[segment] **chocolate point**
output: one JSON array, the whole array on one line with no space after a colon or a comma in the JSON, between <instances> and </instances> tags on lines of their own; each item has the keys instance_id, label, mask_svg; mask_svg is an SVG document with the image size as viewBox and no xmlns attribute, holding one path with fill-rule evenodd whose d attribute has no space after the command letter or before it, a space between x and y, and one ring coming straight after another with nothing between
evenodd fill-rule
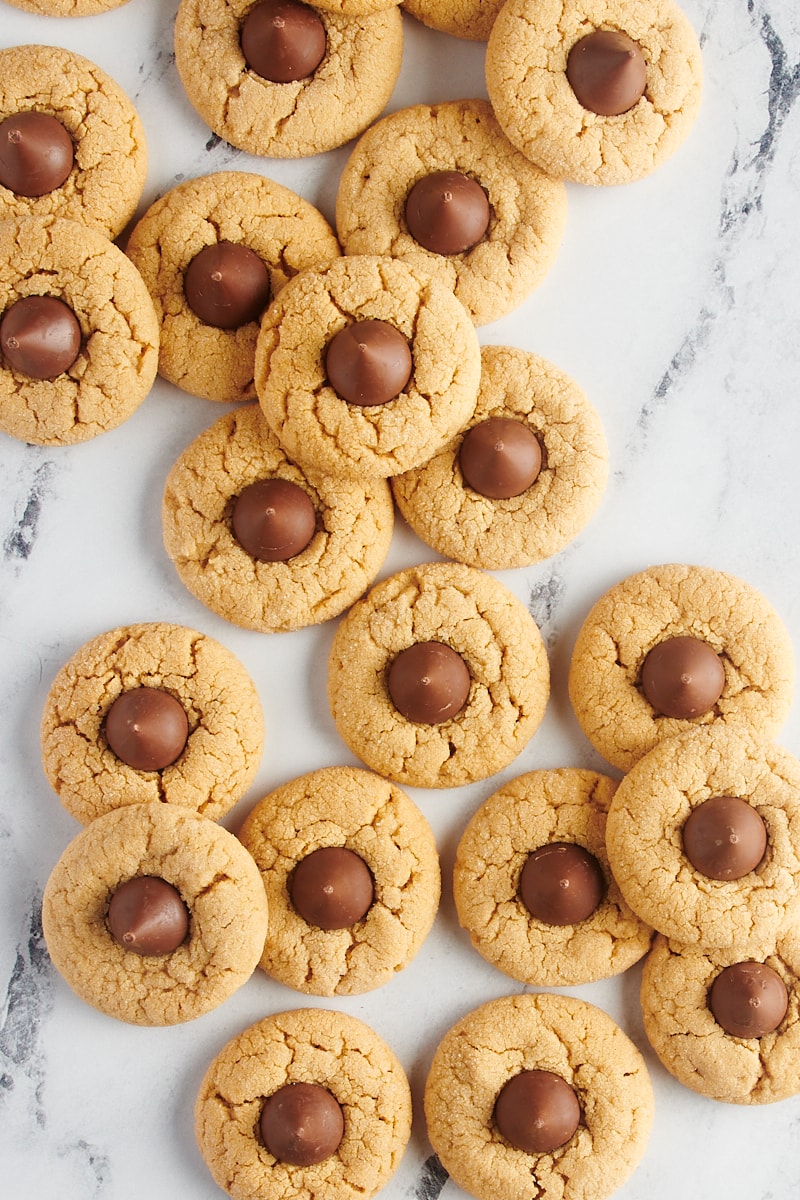
<instances>
[{"instance_id":1,"label":"chocolate point","mask_svg":"<svg viewBox=\"0 0 800 1200\"><path fill-rule=\"evenodd\" d=\"M628 35L616 30L596 30L577 42L569 53L566 72L568 80L580 104L587 110L603 116L621 115L631 109L644 93L647 80L647 65L640 47Z\"/></svg>"},{"instance_id":2,"label":"chocolate point","mask_svg":"<svg viewBox=\"0 0 800 1200\"><path fill-rule=\"evenodd\" d=\"M310 77L321 63L327 51L327 37L323 21L314 9L296 0L264 0L250 9L241 27L240 40L242 51L249 68L266 80L275 83L289 83Z\"/></svg>"},{"instance_id":3,"label":"chocolate point","mask_svg":"<svg viewBox=\"0 0 800 1200\"><path fill-rule=\"evenodd\" d=\"M123 691L113 702L106 715L104 728L106 739L111 750L122 762L134 769L144 771L159 771L174 763L184 751L188 737L188 719L184 708L174 696L160 689L149 687L140 687Z\"/></svg>"}]
</instances>

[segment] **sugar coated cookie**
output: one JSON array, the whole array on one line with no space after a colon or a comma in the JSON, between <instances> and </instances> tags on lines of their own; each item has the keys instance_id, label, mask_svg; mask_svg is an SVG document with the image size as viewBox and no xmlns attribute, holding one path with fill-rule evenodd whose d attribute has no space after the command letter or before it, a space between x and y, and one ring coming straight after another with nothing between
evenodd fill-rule
<instances>
[{"instance_id":1,"label":"sugar coated cookie","mask_svg":"<svg viewBox=\"0 0 800 1200\"><path fill-rule=\"evenodd\" d=\"M788 907L800 883L800 763L788 752L756 736L748 727L729 725L695 729L662 742L630 770L621 783L611 803L607 825L607 849L612 871L627 902L644 920L671 939L705 947L746 951L774 938L786 922Z\"/></svg>"},{"instance_id":2,"label":"sugar coated cookie","mask_svg":"<svg viewBox=\"0 0 800 1200\"><path fill-rule=\"evenodd\" d=\"M369 772L351 767L324 768L294 780L270 793L252 809L238 835L262 871L271 914L270 933L260 965L277 980L304 993L324 996L357 994L380 987L411 962L431 928L440 898L440 871L435 839L425 816L399 787Z\"/></svg>"},{"instance_id":3,"label":"sugar coated cookie","mask_svg":"<svg viewBox=\"0 0 800 1200\"><path fill-rule=\"evenodd\" d=\"M339 1012L308 1008L274 1014L256 1023L228 1043L208 1067L195 1104L195 1130L200 1151L216 1183L235 1200L281 1200L290 1195L298 1200L368 1200L387 1183L398 1167L411 1133L411 1094L406 1076L394 1052L371 1028L356 1018ZM298 1127L302 1120L323 1136L308 1139Z\"/></svg>"},{"instance_id":4,"label":"sugar coated cookie","mask_svg":"<svg viewBox=\"0 0 800 1200\"><path fill-rule=\"evenodd\" d=\"M120 7L129 0L6 0L13 6L34 13L46 16L73 17L94 15Z\"/></svg>"},{"instance_id":5,"label":"sugar coated cookie","mask_svg":"<svg viewBox=\"0 0 800 1200\"><path fill-rule=\"evenodd\" d=\"M342 620L333 639L329 658L328 699L336 727L349 748L370 768L399 783L418 787L450 787L486 778L509 764L523 749L542 721L549 693L549 664L540 631L525 607L503 583L475 569L455 563L429 563L403 570L376 585Z\"/></svg>"},{"instance_id":6,"label":"sugar coated cookie","mask_svg":"<svg viewBox=\"0 0 800 1200\"><path fill-rule=\"evenodd\" d=\"M608 447L600 417L579 386L554 365L529 352L505 346L483 346L481 381L476 407L465 427L422 467L392 478L392 491L402 515L420 538L445 557L489 570L526 566L555 554L577 536L599 506L608 476Z\"/></svg>"},{"instance_id":7,"label":"sugar coated cookie","mask_svg":"<svg viewBox=\"0 0 800 1200\"><path fill-rule=\"evenodd\" d=\"M150 297L139 274L123 253L98 229L67 218L48 216L10 216L0 222L0 430L14 437L38 445L67 445L85 441L120 425L141 405L155 380L158 357L158 325Z\"/></svg>"},{"instance_id":8,"label":"sugar coated cookie","mask_svg":"<svg viewBox=\"0 0 800 1200\"><path fill-rule=\"evenodd\" d=\"M648 951L653 931L627 906L611 873L605 847L606 814L617 785L613 780L589 770L568 769L531 771L510 781L482 803L470 820L458 844L454 872L454 894L459 920L480 955L513 979L541 986L577 985L620 974Z\"/></svg>"},{"instance_id":9,"label":"sugar coated cookie","mask_svg":"<svg viewBox=\"0 0 800 1200\"><path fill-rule=\"evenodd\" d=\"M425 1112L430 1142L455 1183L480 1200L604 1200L632 1174L645 1152L653 1119L652 1088L644 1060L632 1042L607 1014L590 1004L572 997L542 993L511 996L488 1002L459 1020L445 1035L436 1050L425 1087Z\"/></svg>"},{"instance_id":10,"label":"sugar coated cookie","mask_svg":"<svg viewBox=\"0 0 800 1200\"><path fill-rule=\"evenodd\" d=\"M517 307L543 280L555 260L562 239L566 217L566 193L563 183L549 178L515 149L503 134L488 102L476 99L408 107L383 118L359 138L342 172L336 199L336 226L346 254L390 254L428 271L448 285L479 325L498 319Z\"/></svg>"},{"instance_id":11,"label":"sugar coated cookie","mask_svg":"<svg viewBox=\"0 0 800 1200\"><path fill-rule=\"evenodd\" d=\"M253 366L260 316L288 279L306 267L327 262L341 254L336 236L319 210L292 191L263 176L243 171L224 171L181 182L150 206L133 230L125 249L142 275L156 307L160 325L159 372L164 378L198 397L227 402L254 399ZM216 287L209 276L219 274Z\"/></svg>"},{"instance_id":12,"label":"sugar coated cookie","mask_svg":"<svg viewBox=\"0 0 800 1200\"><path fill-rule=\"evenodd\" d=\"M50 875L44 893L42 917L47 949L56 968L80 998L111 1017L137 1025L164 1026L191 1020L222 1004L249 978L258 963L267 930L267 904L259 873L250 855L231 833L196 813L167 805L133 804L98 817L68 845Z\"/></svg>"},{"instance_id":13,"label":"sugar coated cookie","mask_svg":"<svg viewBox=\"0 0 800 1200\"><path fill-rule=\"evenodd\" d=\"M404 10L428 27L458 37L475 41L486 41L498 12L502 6L502 0L403 0L402 6Z\"/></svg>"},{"instance_id":14,"label":"sugar coated cookie","mask_svg":"<svg viewBox=\"0 0 800 1200\"><path fill-rule=\"evenodd\" d=\"M334 475L389 477L421 464L448 442L474 411L480 380L480 348L473 324L452 291L425 271L390 257L344 256L325 267L306 270L288 283L264 315L256 348L255 382L260 402L268 422L291 457L300 464Z\"/></svg>"},{"instance_id":15,"label":"sugar coated cookie","mask_svg":"<svg viewBox=\"0 0 800 1200\"><path fill-rule=\"evenodd\" d=\"M672 564L650 567L615 584L595 603L583 622L574 646L569 675L569 695L578 720L593 746L612 764L624 771L661 740L697 725L748 724L768 737L774 736L784 724L792 700L794 683L794 652L788 630L767 599L744 581L726 573L699 566Z\"/></svg>"},{"instance_id":16,"label":"sugar coated cookie","mask_svg":"<svg viewBox=\"0 0 800 1200\"><path fill-rule=\"evenodd\" d=\"M637 180L659 167L687 137L697 116L702 92L702 60L697 36L682 9L670 0L509 0L497 17L488 38L486 62L487 90L499 122L513 144L551 176L590 185L613 185Z\"/></svg>"},{"instance_id":17,"label":"sugar coated cookie","mask_svg":"<svg viewBox=\"0 0 800 1200\"><path fill-rule=\"evenodd\" d=\"M221 818L244 793L258 769L263 743L263 718L256 688L240 661L218 641L191 629L169 623L149 623L118 627L89 641L59 670L49 690L42 717L41 736L44 771L64 807L84 825L116 807L147 802L195 810L210 818Z\"/></svg>"},{"instance_id":18,"label":"sugar coated cookie","mask_svg":"<svg viewBox=\"0 0 800 1200\"><path fill-rule=\"evenodd\" d=\"M213 132L234 146L256 155L286 158L314 155L342 145L362 132L381 113L390 98L401 67L403 39L402 17L397 5L360 16L288 1L303 49L287 63L264 49L264 32L252 27L252 46L242 34L245 22L272 22L270 6L246 0L181 0L176 19L174 41L176 66L190 102Z\"/></svg>"}]
</instances>

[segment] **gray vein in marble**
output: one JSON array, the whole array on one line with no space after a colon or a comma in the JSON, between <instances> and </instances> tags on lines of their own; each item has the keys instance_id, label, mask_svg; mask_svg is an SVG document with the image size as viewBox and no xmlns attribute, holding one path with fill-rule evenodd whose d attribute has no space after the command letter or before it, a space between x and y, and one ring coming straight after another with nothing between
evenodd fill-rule
<instances>
[{"instance_id":1,"label":"gray vein in marble","mask_svg":"<svg viewBox=\"0 0 800 1200\"><path fill-rule=\"evenodd\" d=\"M28 560L33 550L39 526L43 502L50 489L50 483L54 473L54 465L52 461L45 461L36 466L23 509L3 539L3 557L6 562L15 560Z\"/></svg>"},{"instance_id":2,"label":"gray vein in marble","mask_svg":"<svg viewBox=\"0 0 800 1200\"><path fill-rule=\"evenodd\" d=\"M37 891L28 901L29 918L24 936L17 946L14 965L6 990L0 1034L0 1101L21 1085L29 1087L28 1104L37 1127L44 1128L46 1122L43 1098L45 1063L41 1043L41 1027L53 1004L53 973L43 936L41 918L42 894Z\"/></svg>"},{"instance_id":3,"label":"gray vein in marble","mask_svg":"<svg viewBox=\"0 0 800 1200\"><path fill-rule=\"evenodd\" d=\"M432 1154L426 1160L422 1166L419 1178L414 1186L413 1197L417 1200L437 1200L449 1177L448 1173L443 1166L436 1155Z\"/></svg>"},{"instance_id":4,"label":"gray vein in marble","mask_svg":"<svg viewBox=\"0 0 800 1200\"><path fill-rule=\"evenodd\" d=\"M556 641L558 635L554 625L557 609L567 590L566 580L554 573L532 586L527 607L537 624L548 648L552 648Z\"/></svg>"}]
</instances>

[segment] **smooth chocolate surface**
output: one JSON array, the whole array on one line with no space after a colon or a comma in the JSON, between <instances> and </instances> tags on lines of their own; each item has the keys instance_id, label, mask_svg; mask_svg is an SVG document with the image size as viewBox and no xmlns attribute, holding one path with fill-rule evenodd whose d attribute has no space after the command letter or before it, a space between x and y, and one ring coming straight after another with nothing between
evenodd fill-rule
<instances>
[{"instance_id":1,"label":"smooth chocolate surface","mask_svg":"<svg viewBox=\"0 0 800 1200\"><path fill-rule=\"evenodd\" d=\"M205 247L191 260L184 274L184 290L187 303L198 318L206 324L223 329L237 328L252 321L259 320L270 299L270 278L266 265L256 252L244 245L223 240Z\"/></svg>"},{"instance_id":2,"label":"smooth chocolate surface","mask_svg":"<svg viewBox=\"0 0 800 1200\"><path fill-rule=\"evenodd\" d=\"M50 193L60 187L70 174L74 163L74 148L72 138L60 121L50 114L33 110L12 114L0 123L0 184L17 195L34 198Z\"/></svg>"},{"instance_id":3,"label":"smooth chocolate surface","mask_svg":"<svg viewBox=\"0 0 800 1200\"><path fill-rule=\"evenodd\" d=\"M147 771L160 771L175 762L184 750L188 736L188 720L185 710L177 699L169 693L153 687L141 687L123 691L110 706L105 719L105 736L112 751L120 760L136 770Z\"/></svg>"},{"instance_id":4,"label":"smooth chocolate surface","mask_svg":"<svg viewBox=\"0 0 800 1200\"><path fill-rule=\"evenodd\" d=\"M784 1018L788 1008L788 992L785 984L777 972L766 964L755 961L742 961L726 967L716 977L709 992L709 1006L716 1020L728 1034L742 1038L760 1038L776 1030Z\"/></svg>"},{"instance_id":5,"label":"smooth chocolate surface","mask_svg":"<svg viewBox=\"0 0 800 1200\"><path fill-rule=\"evenodd\" d=\"M295 909L308 924L327 930L349 928L363 918L372 904L374 897L373 877L365 862L359 855L345 847L322 847L300 860L292 873L289 885L290 898Z\"/></svg>"},{"instance_id":6,"label":"smooth chocolate surface","mask_svg":"<svg viewBox=\"0 0 800 1200\"><path fill-rule=\"evenodd\" d=\"M363 320L347 325L332 338L326 350L325 365L329 383L341 398L351 403L366 407L382 405L397 397L405 388L411 376L413 361L409 343L402 333L392 325L380 320Z\"/></svg>"},{"instance_id":7,"label":"smooth chocolate surface","mask_svg":"<svg viewBox=\"0 0 800 1200\"><path fill-rule=\"evenodd\" d=\"M757 867L763 858L767 844L767 831L763 820L757 810L745 800L735 796L717 796L706 800L693 809L683 828L683 845L686 856L695 869L710 878L718 880L737 880Z\"/></svg>"},{"instance_id":8,"label":"smooth chocolate surface","mask_svg":"<svg viewBox=\"0 0 800 1200\"><path fill-rule=\"evenodd\" d=\"M620 115L633 107L644 93L647 81L647 65L640 46L623 32L616 30L595 30L578 41L571 49L567 63L567 78L580 104L589 111L606 116Z\"/></svg>"},{"instance_id":9,"label":"smooth chocolate surface","mask_svg":"<svg viewBox=\"0 0 800 1200\"><path fill-rule=\"evenodd\" d=\"M324 58L327 47L327 37L323 21L315 10L307 5L290 0L265 0L252 8L245 18L240 31L241 48L248 66L263 78L276 83L288 83L310 77Z\"/></svg>"},{"instance_id":10,"label":"smooth chocolate surface","mask_svg":"<svg viewBox=\"0 0 800 1200\"><path fill-rule=\"evenodd\" d=\"M547 1153L565 1144L576 1133L581 1117L581 1107L574 1089L560 1076L547 1070L526 1070L511 1078L503 1087L497 1097L494 1110L494 1120L501 1135L515 1147L530 1154Z\"/></svg>"},{"instance_id":11,"label":"smooth chocolate surface","mask_svg":"<svg viewBox=\"0 0 800 1200\"><path fill-rule=\"evenodd\" d=\"M39 380L53 380L70 368L80 353L82 337L79 323L72 309L62 300L53 296L24 296L8 308L0 321L0 351L7 366L26 377Z\"/></svg>"},{"instance_id":12,"label":"smooth chocolate surface","mask_svg":"<svg viewBox=\"0 0 800 1200\"><path fill-rule=\"evenodd\" d=\"M112 936L124 948L142 956L157 956L170 954L186 940L189 927L188 911L177 889L159 876L139 876L127 880L116 889L110 900L107 921Z\"/></svg>"},{"instance_id":13,"label":"smooth chocolate surface","mask_svg":"<svg viewBox=\"0 0 800 1200\"><path fill-rule=\"evenodd\" d=\"M555 842L541 847L530 854L524 865L520 876L519 893L523 903L532 916L545 923L558 926L578 923L591 916L603 900L606 885L602 869L596 858L583 847L573 843Z\"/></svg>"},{"instance_id":14,"label":"smooth chocolate surface","mask_svg":"<svg viewBox=\"0 0 800 1200\"><path fill-rule=\"evenodd\" d=\"M542 452L539 440L527 424L515 419L495 417L478 423L468 430L462 441L459 453L459 464L465 480L470 487L488 498L505 499L520 495L530 487L539 475L542 463Z\"/></svg>"},{"instance_id":15,"label":"smooth chocolate surface","mask_svg":"<svg viewBox=\"0 0 800 1200\"><path fill-rule=\"evenodd\" d=\"M389 667L388 688L393 704L409 721L425 724L439 724L457 715L467 702L471 683L469 669L461 656L445 643L430 641L414 644L399 653Z\"/></svg>"},{"instance_id":16,"label":"smooth chocolate surface","mask_svg":"<svg viewBox=\"0 0 800 1200\"><path fill-rule=\"evenodd\" d=\"M486 191L477 180L460 172L444 170L431 173L418 180L411 189L405 202L405 219L412 237L422 246L432 252L447 256L464 252L472 248L484 237L490 221L491 211Z\"/></svg>"},{"instance_id":17,"label":"smooth chocolate surface","mask_svg":"<svg viewBox=\"0 0 800 1200\"><path fill-rule=\"evenodd\" d=\"M236 499L231 517L234 534L241 546L255 559L265 562L287 561L304 550L312 540L316 529L316 511L312 500L303 488L289 480L273 477L248 485Z\"/></svg>"},{"instance_id":18,"label":"smooth chocolate surface","mask_svg":"<svg viewBox=\"0 0 800 1200\"><path fill-rule=\"evenodd\" d=\"M267 1098L262 1109L260 1120L260 1133L267 1149L278 1161L298 1166L309 1166L321 1162L335 1153L341 1142L344 1131L344 1116L341 1106L329 1090L317 1084L297 1081L284 1086Z\"/></svg>"},{"instance_id":19,"label":"smooth chocolate surface","mask_svg":"<svg viewBox=\"0 0 800 1200\"><path fill-rule=\"evenodd\" d=\"M645 697L657 712L668 717L689 720L700 716L712 709L719 699L725 687L725 669L719 656L708 643L701 639L689 636L676 636L657 643L647 654L641 670L641 684Z\"/></svg>"}]
</instances>

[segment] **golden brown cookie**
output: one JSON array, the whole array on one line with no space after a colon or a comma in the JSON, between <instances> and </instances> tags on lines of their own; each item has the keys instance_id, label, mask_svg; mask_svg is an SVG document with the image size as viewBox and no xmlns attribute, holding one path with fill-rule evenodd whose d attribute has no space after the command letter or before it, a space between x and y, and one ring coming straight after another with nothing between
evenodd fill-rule
<instances>
[{"instance_id":1,"label":"golden brown cookie","mask_svg":"<svg viewBox=\"0 0 800 1200\"><path fill-rule=\"evenodd\" d=\"M252 809L238 835L261 870L271 915L270 932L261 961L262 969L279 981L304 993L323 996L359 994L382 986L414 958L431 927L439 904L440 870L434 834L420 810L399 787L369 772L351 767L331 767L302 776L273 791ZM322 902L325 889L334 889L335 914Z\"/></svg>"},{"instance_id":2,"label":"golden brown cookie","mask_svg":"<svg viewBox=\"0 0 800 1200\"><path fill-rule=\"evenodd\" d=\"M767 1104L785 1099L800 1092L800 1075L796 1067L800 1050L800 938L796 921L780 935L776 945L765 947L754 957L746 957L736 948L715 951L673 942L659 934L643 967L641 1001L645 1032L661 1062L683 1085L715 1100L739 1104ZM715 1007L728 1029L716 1018Z\"/></svg>"},{"instance_id":3,"label":"golden brown cookie","mask_svg":"<svg viewBox=\"0 0 800 1200\"><path fill-rule=\"evenodd\" d=\"M236 1200L281 1200L290 1195L298 1200L368 1200L384 1186L399 1166L411 1132L411 1096L407 1078L394 1052L367 1024L345 1013L308 1008L274 1014L251 1026L228 1043L209 1066L195 1103L195 1130L200 1151L217 1184ZM343 1137L333 1152L319 1162L304 1165L287 1162L270 1152L260 1131L265 1102L288 1085L314 1085L329 1092L343 1112Z\"/></svg>"},{"instance_id":4,"label":"golden brown cookie","mask_svg":"<svg viewBox=\"0 0 800 1200\"><path fill-rule=\"evenodd\" d=\"M147 802L195 810L212 819L222 817L245 792L258 769L263 743L263 718L256 688L240 661L215 639L191 629L169 623L145 623L116 628L89 641L59 670L48 692L42 719L41 736L44 769L63 806L84 825L117 807ZM106 725L109 711L121 695L145 700L137 689L156 689L160 697L164 692L183 709L186 717L185 745L173 763L157 770L134 766L135 754L123 742L125 721L117 745L129 761L124 761L110 747ZM148 727L157 745L160 733L169 746L176 709L166 701L166 716ZM125 715L126 698L117 710L117 720ZM180 748L180 727L174 746Z\"/></svg>"},{"instance_id":5,"label":"golden brown cookie","mask_svg":"<svg viewBox=\"0 0 800 1200\"><path fill-rule=\"evenodd\" d=\"M158 199L136 224L125 250L139 270L152 297L160 323L159 373L171 382L198 397L227 402L255 399L253 365L258 328L257 316L231 328L207 323L189 306L184 285L186 270L202 250L226 242L252 250L265 266L269 290L260 311L300 269L324 263L340 255L339 244L327 221L316 208L291 190L258 174L226 170L183 182Z\"/></svg>"},{"instance_id":6,"label":"golden brown cookie","mask_svg":"<svg viewBox=\"0 0 800 1200\"><path fill-rule=\"evenodd\" d=\"M42 919L47 947L54 965L79 998L110 1016L137 1025L164 1026L191 1020L219 1006L249 978L258 962L267 930L267 904L259 873L251 857L231 833L198 814L167 805L135 804L101 815L71 841L50 874L44 893ZM163 882L176 891L189 919L185 939L170 950L148 943L156 913L163 923L172 916L159 907L142 912L133 904L119 927L113 919L115 898L124 894L121 886L145 878Z\"/></svg>"},{"instance_id":7,"label":"golden brown cookie","mask_svg":"<svg viewBox=\"0 0 800 1200\"><path fill-rule=\"evenodd\" d=\"M438 788L451 787L485 778L504 768L520 753L541 723L549 694L549 662L538 627L522 603L499 581L475 569L455 563L429 563L403 570L376 585L341 621L331 647L328 671L328 698L333 719L344 742L370 768L403 785ZM434 645L435 661L419 674L411 699L418 711L403 716L392 694L406 707L402 678L390 693L390 674L399 660L410 667L405 680L414 684L416 647ZM453 697L463 684L465 700L461 709L445 708L440 697ZM423 693L440 689L428 703ZM427 690L426 679L433 678L434 686Z\"/></svg>"},{"instance_id":8,"label":"golden brown cookie","mask_svg":"<svg viewBox=\"0 0 800 1200\"><path fill-rule=\"evenodd\" d=\"M615 584L594 605L583 622L573 650L569 676L569 695L577 717L588 739L609 762L624 771L661 740L698 725L747 724L771 738L784 724L792 700L794 684L794 652L788 630L768 600L748 583L729 574L701 566L670 564L650 567ZM642 688L642 670L649 652L675 638L691 638L707 644L718 656L725 673L721 692L711 707L690 717L677 716L655 709ZM680 711L700 707L688 702ZM675 684L675 697L680 700L680 688Z\"/></svg>"},{"instance_id":9,"label":"golden brown cookie","mask_svg":"<svg viewBox=\"0 0 800 1200\"><path fill-rule=\"evenodd\" d=\"M502 6L502 0L403 0L402 6L404 10L428 27L458 37L475 41L486 41L488 37L497 14Z\"/></svg>"},{"instance_id":10,"label":"golden brown cookie","mask_svg":"<svg viewBox=\"0 0 800 1200\"><path fill-rule=\"evenodd\" d=\"M401 67L403 36L401 13L396 5L364 16L316 9L326 34L324 56L312 74L285 82L273 82L249 67L240 44L241 22L253 7L252 0L181 0L176 19L174 41L176 66L190 102L213 132L234 146L256 155L289 158L313 155L338 147L355 137L381 114L391 95Z\"/></svg>"},{"instance_id":11,"label":"golden brown cookie","mask_svg":"<svg viewBox=\"0 0 800 1200\"><path fill-rule=\"evenodd\" d=\"M631 1041L606 1013L583 1000L554 994L524 994L491 1001L464 1016L445 1035L435 1053L425 1088L425 1112L430 1142L455 1184L482 1200L604 1200L632 1174L645 1152L653 1118L653 1090L643 1058ZM515 1079L503 1102L502 1125L516 1136L525 1132L524 1095L519 1105L514 1094L529 1080L522 1072L546 1072L558 1080L535 1078L543 1083L537 1094L550 1100L530 1107L542 1117L543 1137L560 1123L565 1133L569 1123L557 1120L556 1104L576 1107L577 1129L555 1149L527 1151L501 1133L496 1116L497 1096Z\"/></svg>"},{"instance_id":12,"label":"golden brown cookie","mask_svg":"<svg viewBox=\"0 0 800 1200\"><path fill-rule=\"evenodd\" d=\"M0 429L14 437L40 445L67 445L85 441L120 425L138 408L149 392L155 379L158 357L158 325L150 297L139 274L124 254L97 229L66 218L47 216L9 216L0 223ZM66 320L68 353L57 361L51 357L47 337L42 337L35 308L43 302L57 308L59 317L47 316L45 329L57 329Z\"/></svg>"},{"instance_id":13,"label":"golden brown cookie","mask_svg":"<svg viewBox=\"0 0 800 1200\"><path fill-rule=\"evenodd\" d=\"M710 948L734 948L743 953L777 937L787 918L788 908L800 884L800 763L791 754L754 734L747 726L700 727L662 742L639 761L623 779L611 803L607 825L607 849L612 871L627 902L647 923L674 940ZM719 805L720 797L736 803Z\"/></svg>"},{"instance_id":14,"label":"golden brown cookie","mask_svg":"<svg viewBox=\"0 0 800 1200\"><path fill-rule=\"evenodd\" d=\"M530 0L508 0L493 25L488 39L486 61L487 90L499 123L513 144L551 176L589 185L613 185L637 180L659 167L688 136L699 110L702 87L702 60L697 36L682 9L672 0L549 0L531 5ZM589 96L572 74L574 59L569 58L578 41L605 30L625 39L623 48L607 51L612 66L597 66L597 72L611 71L608 87L592 87ZM637 87L619 87L620 62L632 54L641 67L642 95ZM570 80L574 81L584 101L579 100Z\"/></svg>"},{"instance_id":15,"label":"golden brown cookie","mask_svg":"<svg viewBox=\"0 0 800 1200\"><path fill-rule=\"evenodd\" d=\"M58 46L32 44L0 49L0 121L33 111L59 122L72 142L73 163L62 183L40 195L22 195L0 182L0 217L30 215L71 218L97 227L109 237L116 236L133 216L144 187L147 169L147 150L143 125L129 97L109 75L88 59Z\"/></svg>"},{"instance_id":16,"label":"golden brown cookie","mask_svg":"<svg viewBox=\"0 0 800 1200\"><path fill-rule=\"evenodd\" d=\"M380 479L338 479L304 472L286 456L257 405L248 405L219 419L189 445L171 469L166 482L162 513L165 547L186 587L214 612L235 624L264 632L296 629L337 617L369 588L383 563L391 541L394 513L389 483ZM236 538L234 519L240 494L267 479L278 479L302 490L311 506L308 544L284 560L261 561Z\"/></svg>"},{"instance_id":17,"label":"golden brown cookie","mask_svg":"<svg viewBox=\"0 0 800 1200\"><path fill-rule=\"evenodd\" d=\"M473 324L451 290L422 270L391 258L376 256L346 256L323 268L307 270L288 283L265 314L257 342L255 380L260 403L268 422L291 457L300 464L334 475L389 477L423 463L453 436L473 413L480 381L480 348ZM385 403L349 402L336 391L329 380L328 346L341 331L364 322L379 322L396 336L398 331L411 354L411 373L399 393Z\"/></svg>"},{"instance_id":18,"label":"golden brown cookie","mask_svg":"<svg viewBox=\"0 0 800 1200\"><path fill-rule=\"evenodd\" d=\"M649 948L653 931L633 913L624 900L610 870L605 845L606 814L617 785L612 779L589 770L560 769L529 772L512 780L484 801L470 820L458 844L454 870L454 896L460 924L469 933L473 946L484 958L513 979L543 987L583 984L619 974L641 958ZM549 865L560 861L563 865L552 870ZM533 912L522 897L532 900Z\"/></svg>"},{"instance_id":19,"label":"golden brown cookie","mask_svg":"<svg viewBox=\"0 0 800 1200\"><path fill-rule=\"evenodd\" d=\"M129 0L6 0L12 5L23 10L46 16L71 17L94 15L120 7Z\"/></svg>"},{"instance_id":20,"label":"golden brown cookie","mask_svg":"<svg viewBox=\"0 0 800 1200\"><path fill-rule=\"evenodd\" d=\"M385 117L364 133L355 146L341 174L336 203L336 227L346 254L390 254L431 273L453 290L478 326L495 320L517 307L543 280L555 260L564 232L567 204L564 184L548 177L516 150L503 134L489 104L480 98L404 108ZM414 185L428 186L427 179L436 172L455 172L483 191L476 192L488 224L478 238L461 213L441 230L438 217L420 210L426 246L412 234L407 217L407 200ZM469 248L457 252L449 247L450 238L461 234ZM457 210L460 200L450 201L450 211Z\"/></svg>"},{"instance_id":21,"label":"golden brown cookie","mask_svg":"<svg viewBox=\"0 0 800 1200\"><path fill-rule=\"evenodd\" d=\"M525 566L555 554L577 535L598 508L608 477L608 447L600 417L578 385L554 365L529 352L504 346L484 346L481 351L482 370L477 405L465 427L424 466L393 478L391 488L402 515L422 540L446 557L490 570ZM488 495L467 483L462 468L462 448L466 434L476 426L478 485L493 493L498 491L514 494ZM527 439L512 461L502 457L496 466L489 451L509 432L495 425L498 420L516 422L512 432ZM487 444L482 437L491 430L500 430ZM526 481L538 470L530 484Z\"/></svg>"}]
</instances>

